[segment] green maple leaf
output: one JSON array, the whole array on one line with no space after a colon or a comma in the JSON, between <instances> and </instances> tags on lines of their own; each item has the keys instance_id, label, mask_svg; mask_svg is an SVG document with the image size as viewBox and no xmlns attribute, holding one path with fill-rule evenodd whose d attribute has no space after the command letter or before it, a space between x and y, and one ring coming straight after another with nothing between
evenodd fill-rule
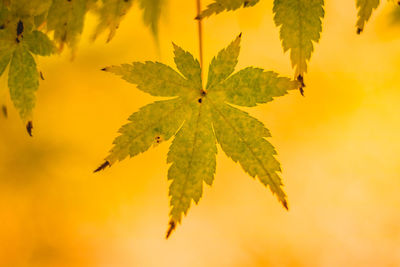
<instances>
[{"instance_id":1,"label":"green maple leaf","mask_svg":"<svg viewBox=\"0 0 400 267\"><path fill-rule=\"evenodd\" d=\"M117 30L121 21L126 14L132 6L134 0L102 0L101 6L97 12L99 16L99 23L97 27L96 31L94 35L94 39L96 39L98 35L108 28L109 30L109 35L107 41L108 42L114 37ZM162 7L165 1L166 0L139 0L140 7L143 11L143 20L146 25L150 27L155 37L157 37L158 33L158 26Z\"/></svg>"},{"instance_id":2,"label":"green maple leaf","mask_svg":"<svg viewBox=\"0 0 400 267\"><path fill-rule=\"evenodd\" d=\"M261 122L232 105L251 107L271 101L275 97L285 95L287 91L298 87L298 82L282 77L271 71L265 71L259 68L249 67L233 74L240 49L240 36L213 59L210 65L206 90L202 90L201 71L199 62L189 53L174 44L175 62L180 73L161 63L155 62L136 63L109 67L103 70L119 75L125 80L136 85L139 89L154 96L175 97L168 100L155 102L144 107L129 117L129 122L119 130L120 135L114 140L114 145L105 162L95 171L99 171L129 156L132 157L148 150L151 146L175 137L168 153L167 162L171 164L168 173L168 178L171 182L169 193L171 199L170 226L167 237L188 211L192 201L198 203L202 195L203 183L211 185L214 178L216 163L217 141L228 157L239 163L250 176L256 177L275 194L286 209L287 201L278 172L280 172L280 163L273 157L276 153L272 145L266 139L271 135Z\"/></svg>"},{"instance_id":3,"label":"green maple leaf","mask_svg":"<svg viewBox=\"0 0 400 267\"><path fill-rule=\"evenodd\" d=\"M282 41L282 45L285 52L290 50L290 56L293 68L295 68L295 75L302 84L302 87L304 87L303 79L304 75L307 71L307 63L310 59L314 49L313 42L318 42L320 38L320 34L322 30L322 23L321 19L324 17L323 0L274 0L274 4L273 8L275 25L280 28L280 37Z\"/></svg>"},{"instance_id":4,"label":"green maple leaf","mask_svg":"<svg viewBox=\"0 0 400 267\"><path fill-rule=\"evenodd\" d=\"M379 6L380 0L356 0L356 4L358 9L358 19L356 25L357 29L357 33L359 34L363 31L365 24L370 18L374 9L375 9Z\"/></svg>"},{"instance_id":5,"label":"green maple leaf","mask_svg":"<svg viewBox=\"0 0 400 267\"><path fill-rule=\"evenodd\" d=\"M143 20L146 25L149 26L153 33L156 38L158 34L158 26L161 13L161 10L166 1L167 0L139 0L140 6L143 10Z\"/></svg>"},{"instance_id":6,"label":"green maple leaf","mask_svg":"<svg viewBox=\"0 0 400 267\"><path fill-rule=\"evenodd\" d=\"M47 35L37 30L32 30L33 25L29 23L29 18L25 24L22 20L13 20L8 23L6 27L0 31L0 75L3 75L9 64L8 79L8 85L10 92L11 99L14 105L19 112L21 118L26 122L32 118L32 112L35 105L35 94L39 86L39 73L33 55L48 56L54 52L54 45ZM29 121L28 133L30 133L32 125Z\"/></svg>"},{"instance_id":7,"label":"green maple leaf","mask_svg":"<svg viewBox=\"0 0 400 267\"><path fill-rule=\"evenodd\" d=\"M247 7L251 7L255 5L260 1L258 0L214 0L214 2L208 5L206 9L202 11L202 12L197 18L197 19L201 19L207 17L208 17L214 14L218 14L224 11L230 11L238 9L242 7L246 8Z\"/></svg>"},{"instance_id":8,"label":"green maple leaf","mask_svg":"<svg viewBox=\"0 0 400 267\"><path fill-rule=\"evenodd\" d=\"M98 11L99 19L100 20L94 35L94 39L96 39L98 35L108 28L109 30L109 34L107 39L107 43L114 37L117 30L121 21L125 15L129 10L133 4L133 0L102 0L102 5Z\"/></svg>"},{"instance_id":9,"label":"green maple leaf","mask_svg":"<svg viewBox=\"0 0 400 267\"><path fill-rule=\"evenodd\" d=\"M73 49L75 49L80 36L83 30L85 16L89 5L88 0L53 0L52 4L49 9L47 19L47 29L54 32L54 41L59 44L61 49L65 43Z\"/></svg>"},{"instance_id":10,"label":"green maple leaf","mask_svg":"<svg viewBox=\"0 0 400 267\"><path fill-rule=\"evenodd\" d=\"M108 42L112 39L122 19L132 5L134 0L15 0L0 0L0 76L8 72L8 84L11 98L21 117L27 124L27 130L31 135L32 125L32 114L35 103L35 95L39 85L39 77L43 78L42 74L37 71L36 60L32 55L49 56L56 51L55 44L57 44L60 52L65 44L72 48L73 56L81 34L83 30L86 13L92 9L97 11L100 17L95 36L105 30L109 29ZM156 35L162 5L166 0L139 0L140 5L143 10L145 23L152 28L154 34ZM47 35L39 30L44 28L54 37L52 42ZM7 115L7 107L2 105L3 113ZM9 65L9 72L5 71ZM96 5L101 2L100 6Z\"/></svg>"}]
</instances>

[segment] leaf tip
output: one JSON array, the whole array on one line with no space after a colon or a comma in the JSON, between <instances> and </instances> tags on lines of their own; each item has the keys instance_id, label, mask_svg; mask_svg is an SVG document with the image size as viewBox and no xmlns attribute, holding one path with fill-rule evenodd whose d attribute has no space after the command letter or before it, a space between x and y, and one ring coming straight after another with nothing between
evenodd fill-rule
<instances>
[{"instance_id":1,"label":"leaf tip","mask_svg":"<svg viewBox=\"0 0 400 267\"><path fill-rule=\"evenodd\" d=\"M284 207L287 211L289 210L288 203L286 199L285 198L282 202L282 203Z\"/></svg>"},{"instance_id":2,"label":"leaf tip","mask_svg":"<svg viewBox=\"0 0 400 267\"><path fill-rule=\"evenodd\" d=\"M40 73L39 72L41 80L43 80L44 82L45 79L43 74L41 70Z\"/></svg>"},{"instance_id":3,"label":"leaf tip","mask_svg":"<svg viewBox=\"0 0 400 267\"><path fill-rule=\"evenodd\" d=\"M238 36L238 38L241 38L242 36L242 31Z\"/></svg>"},{"instance_id":4,"label":"leaf tip","mask_svg":"<svg viewBox=\"0 0 400 267\"><path fill-rule=\"evenodd\" d=\"M7 107L4 105L2 105L2 112L5 118L8 118L8 114Z\"/></svg>"},{"instance_id":5,"label":"leaf tip","mask_svg":"<svg viewBox=\"0 0 400 267\"><path fill-rule=\"evenodd\" d=\"M299 89L302 96L304 96L304 87L306 87L305 82L304 84L304 79L303 75L299 74L297 78L297 80L300 84Z\"/></svg>"},{"instance_id":6,"label":"leaf tip","mask_svg":"<svg viewBox=\"0 0 400 267\"><path fill-rule=\"evenodd\" d=\"M107 71L107 67L105 67L100 70L102 71Z\"/></svg>"},{"instance_id":7,"label":"leaf tip","mask_svg":"<svg viewBox=\"0 0 400 267\"><path fill-rule=\"evenodd\" d=\"M33 137L32 133L33 125L32 121L28 121L26 127L26 129L30 137Z\"/></svg>"},{"instance_id":8,"label":"leaf tip","mask_svg":"<svg viewBox=\"0 0 400 267\"><path fill-rule=\"evenodd\" d=\"M108 161L106 161L96 169L95 168L94 173L96 173L103 170L107 167L111 166L110 162Z\"/></svg>"},{"instance_id":9,"label":"leaf tip","mask_svg":"<svg viewBox=\"0 0 400 267\"><path fill-rule=\"evenodd\" d=\"M358 27L357 30L357 34L360 35L363 31L363 29Z\"/></svg>"},{"instance_id":10,"label":"leaf tip","mask_svg":"<svg viewBox=\"0 0 400 267\"><path fill-rule=\"evenodd\" d=\"M176 224L175 221L171 220L169 223L169 225L166 235L166 239L168 239L172 233L176 228Z\"/></svg>"}]
</instances>

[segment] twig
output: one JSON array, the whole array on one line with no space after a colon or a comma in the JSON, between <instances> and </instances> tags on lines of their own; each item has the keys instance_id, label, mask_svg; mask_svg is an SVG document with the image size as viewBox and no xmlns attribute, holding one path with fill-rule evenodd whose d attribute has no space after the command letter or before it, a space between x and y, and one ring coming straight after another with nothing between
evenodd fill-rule
<instances>
[{"instance_id":1,"label":"twig","mask_svg":"<svg viewBox=\"0 0 400 267\"><path fill-rule=\"evenodd\" d=\"M201 72L201 78L203 84L203 38L202 19L200 16L201 12L201 0L196 0L197 2L197 17L198 29L199 47L199 57ZM205 91L204 88L204 86L202 84L203 91Z\"/></svg>"}]
</instances>

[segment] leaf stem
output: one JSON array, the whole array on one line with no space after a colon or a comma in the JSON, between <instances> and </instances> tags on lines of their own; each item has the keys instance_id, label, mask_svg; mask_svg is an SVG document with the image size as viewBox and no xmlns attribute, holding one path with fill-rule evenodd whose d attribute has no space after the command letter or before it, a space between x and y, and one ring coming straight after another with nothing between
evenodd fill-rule
<instances>
[{"instance_id":1,"label":"leaf stem","mask_svg":"<svg viewBox=\"0 0 400 267\"><path fill-rule=\"evenodd\" d=\"M200 61L200 68L201 68L201 80L202 80L202 83L203 83L203 27L202 27L202 19L200 15L201 14L201 0L196 0L196 3L197 3L197 24L198 24L198 39L199 39L199 61ZM202 87L204 88L203 84L202 84Z\"/></svg>"}]
</instances>

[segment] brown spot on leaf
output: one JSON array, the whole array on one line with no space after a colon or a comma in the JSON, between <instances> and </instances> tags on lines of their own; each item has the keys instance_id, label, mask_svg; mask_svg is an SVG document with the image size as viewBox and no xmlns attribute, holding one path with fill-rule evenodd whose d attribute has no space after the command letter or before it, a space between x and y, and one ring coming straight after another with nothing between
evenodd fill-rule
<instances>
[{"instance_id":1,"label":"brown spot on leaf","mask_svg":"<svg viewBox=\"0 0 400 267\"><path fill-rule=\"evenodd\" d=\"M163 140L164 139L160 136L156 136L155 138L155 142L158 144L160 144Z\"/></svg>"},{"instance_id":2,"label":"brown spot on leaf","mask_svg":"<svg viewBox=\"0 0 400 267\"><path fill-rule=\"evenodd\" d=\"M22 21L20 20L19 19L17 26L17 36L19 36L23 33L24 29L24 26Z\"/></svg>"},{"instance_id":3,"label":"brown spot on leaf","mask_svg":"<svg viewBox=\"0 0 400 267\"><path fill-rule=\"evenodd\" d=\"M299 83L300 81L300 85L299 89L302 96L304 96L304 87L306 87L305 82L304 84L304 79L302 75L298 75L297 80Z\"/></svg>"},{"instance_id":4,"label":"brown spot on leaf","mask_svg":"<svg viewBox=\"0 0 400 267\"><path fill-rule=\"evenodd\" d=\"M32 137L33 136L32 133L33 125L32 121L28 121L27 125L26 126L27 131L29 135L30 136Z\"/></svg>"}]
</instances>

